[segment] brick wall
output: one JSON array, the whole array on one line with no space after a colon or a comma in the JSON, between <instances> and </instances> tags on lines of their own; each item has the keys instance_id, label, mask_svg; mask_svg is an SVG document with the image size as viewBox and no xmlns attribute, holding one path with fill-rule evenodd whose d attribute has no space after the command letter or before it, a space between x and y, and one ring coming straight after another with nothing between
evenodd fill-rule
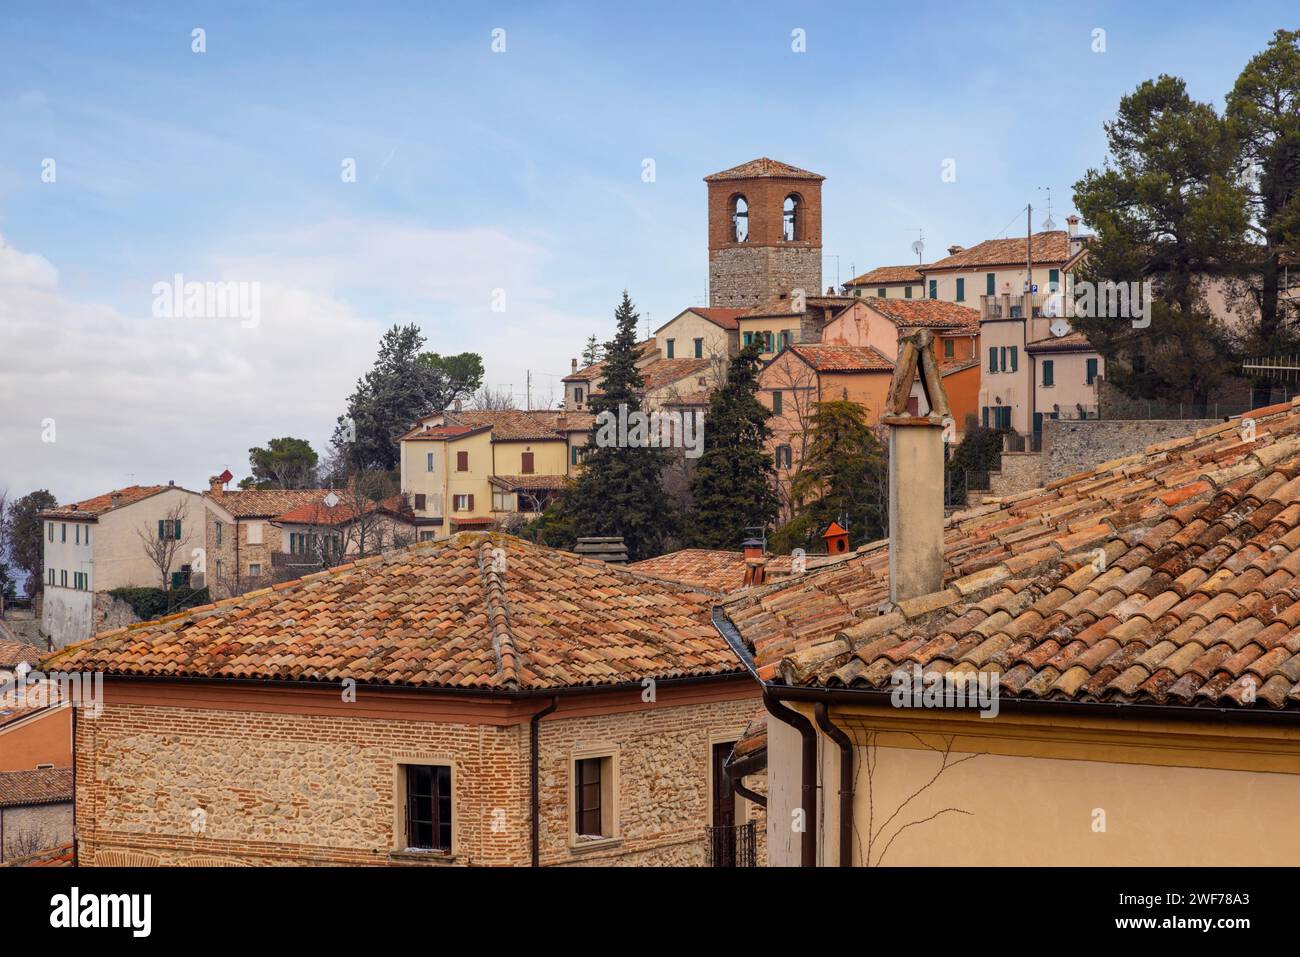
<instances>
[{"instance_id":1,"label":"brick wall","mask_svg":"<svg viewBox=\"0 0 1300 957\"><path fill-rule=\"evenodd\" d=\"M72 839L73 823L72 802L4 808L0 813L2 817L4 841L0 851L0 860L6 861L16 857L24 857L39 851L69 843Z\"/></svg>"},{"instance_id":2,"label":"brick wall","mask_svg":"<svg viewBox=\"0 0 1300 957\"><path fill-rule=\"evenodd\" d=\"M1087 420L1049 420L1044 423L1044 459L1042 479L1044 483L1094 468L1103 462L1141 452L1146 446L1191 434L1200 429L1221 423L1219 419L1178 419L1132 420L1091 419Z\"/></svg>"},{"instance_id":3,"label":"brick wall","mask_svg":"<svg viewBox=\"0 0 1300 957\"><path fill-rule=\"evenodd\" d=\"M527 865L530 855L529 738L527 721L505 724L390 719L115 703L111 692L100 718L77 723L78 837L82 864L407 864L412 858L394 852L396 768L404 759L435 759L452 764L454 777L454 858L454 865ZM556 716L540 723L541 860L546 864L703 864L710 795L709 743L739 735L756 707L756 696L702 703L659 706L611 714ZM621 840L578 852L570 848L569 776L574 749L617 747Z\"/></svg>"},{"instance_id":4,"label":"brick wall","mask_svg":"<svg viewBox=\"0 0 1300 957\"><path fill-rule=\"evenodd\" d=\"M803 288L809 296L822 293L821 280L822 237L821 180L758 177L753 179L723 181L708 183L708 218L710 305L716 307L755 307L795 288ZM798 230L794 242L783 240L783 204L792 192L800 197ZM733 202L736 196L744 196L748 206L748 237L745 243L734 243Z\"/></svg>"}]
</instances>

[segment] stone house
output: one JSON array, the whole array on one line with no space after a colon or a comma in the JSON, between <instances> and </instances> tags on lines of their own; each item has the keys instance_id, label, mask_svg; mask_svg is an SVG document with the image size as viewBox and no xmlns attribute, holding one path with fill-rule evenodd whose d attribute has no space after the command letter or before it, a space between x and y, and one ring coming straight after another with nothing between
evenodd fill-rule
<instances>
[{"instance_id":1,"label":"stone house","mask_svg":"<svg viewBox=\"0 0 1300 957\"><path fill-rule=\"evenodd\" d=\"M912 468L892 466L891 539L868 545L834 567L733 594L714 618L764 694L766 721L755 723L731 757L730 774L768 787L769 864L814 866L917 865L1265 866L1290 864L1300 852L1300 836L1272 826L1300 801L1300 589L1300 403L1287 403L1214 425L1037 488L943 517L938 425L913 416L887 419L893 431L912 430ZM801 832L784 825L793 815L809 822Z\"/></svg>"},{"instance_id":2,"label":"stone house","mask_svg":"<svg viewBox=\"0 0 1300 957\"><path fill-rule=\"evenodd\" d=\"M158 562L167 560L166 574L189 575L203 546L203 504L198 493L170 484L149 486L131 486L41 513L44 535L44 572L41 626L56 648L79 641L114 623L124 610L108 593L122 587L162 587L163 571Z\"/></svg>"},{"instance_id":3,"label":"stone house","mask_svg":"<svg viewBox=\"0 0 1300 957\"><path fill-rule=\"evenodd\" d=\"M104 710L96 720L78 720L76 733L78 850L81 865L250 864L490 865L735 864L750 856L762 809L733 790L723 765L757 705L756 691L709 619L715 594L496 534L464 533L447 541L425 542L159 621L116 630L54 657L49 667L104 672Z\"/></svg>"},{"instance_id":4,"label":"stone house","mask_svg":"<svg viewBox=\"0 0 1300 957\"><path fill-rule=\"evenodd\" d=\"M73 837L73 773L71 767L0 771L0 864L29 856L68 844Z\"/></svg>"}]
</instances>

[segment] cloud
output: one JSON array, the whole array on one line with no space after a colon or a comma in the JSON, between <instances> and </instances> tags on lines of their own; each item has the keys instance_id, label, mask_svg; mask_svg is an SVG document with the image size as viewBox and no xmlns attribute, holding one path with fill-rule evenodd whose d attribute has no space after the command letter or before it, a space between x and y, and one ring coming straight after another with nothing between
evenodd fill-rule
<instances>
[{"instance_id":1,"label":"cloud","mask_svg":"<svg viewBox=\"0 0 1300 957\"><path fill-rule=\"evenodd\" d=\"M260 321L250 329L237 318L154 318L150 290L155 282L172 280L173 272L135 277L126 284L139 292L128 305L76 300L60 289L57 267L40 255L16 249L0 238L0 487L15 496L46 486L62 501L72 501L126 485L174 481L201 490L207 476L228 467L239 476L247 473L247 448L284 434L308 438L321 453L357 379L372 364L379 337L393 321L420 321L433 351L483 353L489 380L523 389L524 370L567 371L567 355L582 345L588 323L567 313L539 280L546 256L539 244L484 228L457 232L339 220L288 232L244 237L223 244L241 254L209 257L206 269L175 267L188 280L243 280L260 284ZM506 289L506 312L492 312L492 290ZM53 420L54 442L43 441L49 420Z\"/></svg>"}]
</instances>

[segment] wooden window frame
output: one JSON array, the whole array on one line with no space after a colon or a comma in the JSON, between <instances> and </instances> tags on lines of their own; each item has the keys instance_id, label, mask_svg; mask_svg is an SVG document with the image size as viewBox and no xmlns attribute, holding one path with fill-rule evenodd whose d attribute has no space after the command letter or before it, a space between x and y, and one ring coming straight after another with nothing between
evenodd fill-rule
<instances>
[{"instance_id":1,"label":"wooden window frame","mask_svg":"<svg viewBox=\"0 0 1300 957\"><path fill-rule=\"evenodd\" d=\"M620 822L620 798L619 749L615 746L577 748L571 753L569 763L569 811L568 815L571 850L578 851L611 846L622 842ZM600 796L601 832L599 836L583 835L579 833L578 824L579 805L578 790L579 763L584 761L598 761L600 770Z\"/></svg>"},{"instance_id":2,"label":"wooden window frame","mask_svg":"<svg viewBox=\"0 0 1300 957\"><path fill-rule=\"evenodd\" d=\"M470 471L469 460L469 452L465 450L459 450L456 454L456 468L457 472L465 472Z\"/></svg>"},{"instance_id":3,"label":"wooden window frame","mask_svg":"<svg viewBox=\"0 0 1300 957\"><path fill-rule=\"evenodd\" d=\"M439 752L403 752L392 757L393 805L391 855L400 858L448 862L453 861L460 848L458 824L462 810L458 796L459 766L452 754ZM409 829L408 769L412 767L446 768L446 781L449 791L447 798L450 812L449 831L449 846L444 849L437 848L406 850L411 847Z\"/></svg>"}]
</instances>

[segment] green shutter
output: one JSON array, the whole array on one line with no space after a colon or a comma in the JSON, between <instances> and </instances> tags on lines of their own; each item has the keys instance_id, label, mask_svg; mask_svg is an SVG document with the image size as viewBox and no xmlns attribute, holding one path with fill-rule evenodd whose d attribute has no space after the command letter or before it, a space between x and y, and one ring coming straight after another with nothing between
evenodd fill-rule
<instances>
[{"instance_id":1,"label":"green shutter","mask_svg":"<svg viewBox=\"0 0 1300 957\"><path fill-rule=\"evenodd\" d=\"M932 279L929 283L929 299L937 299L937 280Z\"/></svg>"},{"instance_id":2,"label":"green shutter","mask_svg":"<svg viewBox=\"0 0 1300 957\"><path fill-rule=\"evenodd\" d=\"M960 277L956 279L956 301L960 302L964 300L964 278Z\"/></svg>"},{"instance_id":3,"label":"green shutter","mask_svg":"<svg viewBox=\"0 0 1300 957\"><path fill-rule=\"evenodd\" d=\"M995 295L996 291L995 273L991 273L986 274L986 294L991 295Z\"/></svg>"},{"instance_id":4,"label":"green shutter","mask_svg":"<svg viewBox=\"0 0 1300 957\"><path fill-rule=\"evenodd\" d=\"M1012 346L1010 350L1011 369L1012 373L1018 371L1018 347Z\"/></svg>"},{"instance_id":5,"label":"green shutter","mask_svg":"<svg viewBox=\"0 0 1300 957\"><path fill-rule=\"evenodd\" d=\"M177 519L174 524L175 539L179 541L182 537L182 523L180 519Z\"/></svg>"},{"instance_id":6,"label":"green shutter","mask_svg":"<svg viewBox=\"0 0 1300 957\"><path fill-rule=\"evenodd\" d=\"M1054 385L1054 364L1052 360L1044 360L1043 365L1043 386L1049 387Z\"/></svg>"},{"instance_id":7,"label":"green shutter","mask_svg":"<svg viewBox=\"0 0 1300 957\"><path fill-rule=\"evenodd\" d=\"M878 298L887 298L887 287L878 287L877 294Z\"/></svg>"},{"instance_id":8,"label":"green shutter","mask_svg":"<svg viewBox=\"0 0 1300 957\"><path fill-rule=\"evenodd\" d=\"M1097 376L1098 366L1098 360L1095 358L1088 358L1086 365L1087 375L1086 384L1090 385L1093 384Z\"/></svg>"},{"instance_id":9,"label":"green shutter","mask_svg":"<svg viewBox=\"0 0 1300 957\"><path fill-rule=\"evenodd\" d=\"M1059 289L1060 281L1060 273L1059 269L1051 269L1049 272L1049 288L1054 291Z\"/></svg>"},{"instance_id":10,"label":"green shutter","mask_svg":"<svg viewBox=\"0 0 1300 957\"><path fill-rule=\"evenodd\" d=\"M160 541L165 539L165 520L158 520L158 538Z\"/></svg>"},{"instance_id":11,"label":"green shutter","mask_svg":"<svg viewBox=\"0 0 1300 957\"><path fill-rule=\"evenodd\" d=\"M989 367L988 365L989 372L993 373L997 372L997 351L996 347L989 347Z\"/></svg>"},{"instance_id":12,"label":"green shutter","mask_svg":"<svg viewBox=\"0 0 1300 957\"><path fill-rule=\"evenodd\" d=\"M905 299L913 299L913 291L910 285L905 288Z\"/></svg>"}]
</instances>

